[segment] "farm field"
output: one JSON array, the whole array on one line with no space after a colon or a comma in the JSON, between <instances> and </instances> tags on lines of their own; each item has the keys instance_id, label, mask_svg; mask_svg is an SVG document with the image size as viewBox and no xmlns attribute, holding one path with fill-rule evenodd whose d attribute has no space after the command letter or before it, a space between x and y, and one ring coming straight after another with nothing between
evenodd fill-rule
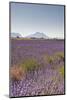
<instances>
[{"instance_id":1,"label":"farm field","mask_svg":"<svg viewBox=\"0 0 67 100\"><path fill-rule=\"evenodd\" d=\"M10 48L11 52L10 57L11 55L10 61L11 59L10 70L10 97L27 96L32 96L47 95L64 94L64 62L65 64L64 59L64 40L60 40L42 39L24 39L11 39L11 43Z\"/></svg>"}]
</instances>

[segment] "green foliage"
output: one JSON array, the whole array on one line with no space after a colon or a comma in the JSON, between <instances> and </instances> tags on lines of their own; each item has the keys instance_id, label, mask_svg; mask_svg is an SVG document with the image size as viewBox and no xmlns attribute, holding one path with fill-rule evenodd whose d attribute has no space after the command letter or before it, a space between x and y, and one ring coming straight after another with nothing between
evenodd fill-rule
<instances>
[{"instance_id":1,"label":"green foliage","mask_svg":"<svg viewBox=\"0 0 67 100\"><path fill-rule=\"evenodd\" d=\"M63 66L59 68L59 71L62 76L64 76L64 66Z\"/></svg>"},{"instance_id":2,"label":"green foliage","mask_svg":"<svg viewBox=\"0 0 67 100\"><path fill-rule=\"evenodd\" d=\"M48 59L48 61L51 65L54 61L54 57L53 56L49 56Z\"/></svg>"},{"instance_id":3,"label":"green foliage","mask_svg":"<svg viewBox=\"0 0 67 100\"><path fill-rule=\"evenodd\" d=\"M22 68L23 66L26 70L27 71L31 71L37 68L38 66L38 61L37 63L36 59L32 58L28 59L26 59L21 65Z\"/></svg>"},{"instance_id":4,"label":"green foliage","mask_svg":"<svg viewBox=\"0 0 67 100\"><path fill-rule=\"evenodd\" d=\"M55 56L59 57L60 59L64 60L64 52L58 52L54 54L56 55Z\"/></svg>"},{"instance_id":5,"label":"green foliage","mask_svg":"<svg viewBox=\"0 0 67 100\"><path fill-rule=\"evenodd\" d=\"M54 64L59 61L60 63L60 61L64 61L64 53L62 52L57 52L52 55L47 54L43 56L43 58L46 64L47 63L48 64L49 63L50 64Z\"/></svg>"},{"instance_id":6,"label":"green foliage","mask_svg":"<svg viewBox=\"0 0 67 100\"><path fill-rule=\"evenodd\" d=\"M54 56L50 55L45 55L44 59L46 63L54 64L53 63L55 59L54 58Z\"/></svg>"}]
</instances>

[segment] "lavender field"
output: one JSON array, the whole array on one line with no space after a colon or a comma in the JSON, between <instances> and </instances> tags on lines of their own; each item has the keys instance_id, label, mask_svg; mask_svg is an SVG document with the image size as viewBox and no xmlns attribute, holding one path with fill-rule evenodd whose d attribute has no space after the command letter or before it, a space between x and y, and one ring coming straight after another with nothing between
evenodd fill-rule
<instances>
[{"instance_id":1,"label":"lavender field","mask_svg":"<svg viewBox=\"0 0 67 100\"><path fill-rule=\"evenodd\" d=\"M11 39L11 58L10 75L10 97L27 96L34 96L47 95L64 94L64 40L58 40L52 39L54 40L44 39L23 39L17 38L19 39Z\"/></svg>"}]
</instances>

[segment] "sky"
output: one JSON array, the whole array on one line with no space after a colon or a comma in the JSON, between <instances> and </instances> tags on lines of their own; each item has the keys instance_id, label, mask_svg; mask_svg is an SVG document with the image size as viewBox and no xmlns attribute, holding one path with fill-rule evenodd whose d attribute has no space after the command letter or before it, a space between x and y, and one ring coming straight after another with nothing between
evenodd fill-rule
<instances>
[{"instance_id":1,"label":"sky","mask_svg":"<svg viewBox=\"0 0 67 100\"><path fill-rule=\"evenodd\" d=\"M36 32L42 32L49 37L54 38L64 38L64 8L63 4L62 6L56 5L58 6L54 5L45 5L33 4L17 3L11 3L11 33L20 33L23 37L27 36Z\"/></svg>"}]
</instances>

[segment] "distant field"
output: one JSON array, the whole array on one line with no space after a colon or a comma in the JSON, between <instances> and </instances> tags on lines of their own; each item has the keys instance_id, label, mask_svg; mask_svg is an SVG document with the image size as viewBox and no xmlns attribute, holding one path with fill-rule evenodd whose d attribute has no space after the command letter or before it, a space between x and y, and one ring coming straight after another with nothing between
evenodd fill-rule
<instances>
[{"instance_id":1,"label":"distant field","mask_svg":"<svg viewBox=\"0 0 67 100\"><path fill-rule=\"evenodd\" d=\"M44 95L59 94L64 94L64 40L55 40L34 39L11 39L11 58L10 75L10 89L11 87L10 95L11 97L26 96Z\"/></svg>"}]
</instances>

